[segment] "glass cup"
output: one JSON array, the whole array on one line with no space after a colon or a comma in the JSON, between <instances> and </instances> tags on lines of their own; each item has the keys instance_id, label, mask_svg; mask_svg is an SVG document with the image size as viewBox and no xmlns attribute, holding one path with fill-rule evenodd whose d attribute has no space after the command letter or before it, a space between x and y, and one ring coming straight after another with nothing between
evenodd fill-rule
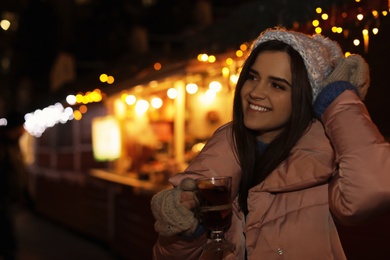
<instances>
[{"instance_id":1,"label":"glass cup","mask_svg":"<svg viewBox=\"0 0 390 260\"><path fill-rule=\"evenodd\" d=\"M222 253L228 251L234 250L235 246L224 239L224 231L231 225L232 211L232 202L231 195L232 177L223 176L219 177L201 178L196 180L200 210L200 221L210 232L210 241L202 247L204 251L218 251Z\"/></svg>"}]
</instances>

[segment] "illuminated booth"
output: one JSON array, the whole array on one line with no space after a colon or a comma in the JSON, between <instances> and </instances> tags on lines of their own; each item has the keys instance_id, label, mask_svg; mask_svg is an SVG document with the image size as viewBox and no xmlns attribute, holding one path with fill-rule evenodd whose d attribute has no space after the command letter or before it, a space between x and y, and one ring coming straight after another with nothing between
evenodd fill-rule
<instances>
[{"instance_id":1,"label":"illuminated booth","mask_svg":"<svg viewBox=\"0 0 390 260\"><path fill-rule=\"evenodd\" d=\"M203 54L174 70L164 77L159 77L160 72L163 76L164 66L150 74L147 79L140 80L136 82L120 82L115 86L121 90L110 95L103 101L107 110L108 117L94 119L92 123L93 149L95 159L111 161L110 169L102 170L91 169L91 174L99 177L112 179L108 174L115 174L153 182L159 184L166 184L169 177L178 172L182 171L201 149L207 140L217 128L231 120L233 92L238 76L239 71L244 59L243 54L249 45L243 44L240 51L222 54L217 57Z\"/></svg>"}]
</instances>

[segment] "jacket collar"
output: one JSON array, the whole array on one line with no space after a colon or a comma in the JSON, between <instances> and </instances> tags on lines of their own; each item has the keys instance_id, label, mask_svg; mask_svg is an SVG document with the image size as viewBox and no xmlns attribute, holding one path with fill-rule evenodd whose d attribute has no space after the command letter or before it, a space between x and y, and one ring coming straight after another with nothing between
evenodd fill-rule
<instances>
[{"instance_id":1,"label":"jacket collar","mask_svg":"<svg viewBox=\"0 0 390 260\"><path fill-rule=\"evenodd\" d=\"M325 133L323 126L319 121L315 121L309 128L305 135L298 141L297 145L293 148L289 157L280 165L260 184L252 188L255 191L281 192L294 191L311 187L325 183L331 178L335 168L334 159L334 152L330 142Z\"/></svg>"}]
</instances>

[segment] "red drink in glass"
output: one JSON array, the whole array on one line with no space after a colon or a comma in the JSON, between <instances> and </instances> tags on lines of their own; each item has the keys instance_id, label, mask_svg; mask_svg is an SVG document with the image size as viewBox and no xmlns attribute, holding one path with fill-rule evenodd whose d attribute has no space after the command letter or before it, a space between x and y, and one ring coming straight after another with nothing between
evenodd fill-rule
<instances>
[{"instance_id":1,"label":"red drink in glass","mask_svg":"<svg viewBox=\"0 0 390 260\"><path fill-rule=\"evenodd\" d=\"M216 230L223 229L229 225L231 221L232 212L231 207L231 192L230 187L205 184L198 184L201 201L200 200L202 218L204 225L211 230Z\"/></svg>"},{"instance_id":2,"label":"red drink in glass","mask_svg":"<svg viewBox=\"0 0 390 260\"><path fill-rule=\"evenodd\" d=\"M224 231L230 226L232 215L232 203L231 196L232 177L228 176L221 176L219 177L201 178L196 180L200 209L200 217L201 221L210 231L210 239L211 241L203 246L204 252L211 251L218 251L222 256L224 251L229 252L235 249L235 245L225 240L224 235Z\"/></svg>"}]
</instances>

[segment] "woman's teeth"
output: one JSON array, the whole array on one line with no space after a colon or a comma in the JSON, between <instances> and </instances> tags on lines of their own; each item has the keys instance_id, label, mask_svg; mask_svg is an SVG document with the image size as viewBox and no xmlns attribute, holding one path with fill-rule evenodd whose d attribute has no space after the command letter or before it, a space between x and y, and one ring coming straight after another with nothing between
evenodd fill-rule
<instances>
[{"instance_id":1,"label":"woman's teeth","mask_svg":"<svg viewBox=\"0 0 390 260\"><path fill-rule=\"evenodd\" d=\"M251 104L248 106L253 110L265 112L266 111L270 111L270 109L265 107L255 105Z\"/></svg>"}]
</instances>

